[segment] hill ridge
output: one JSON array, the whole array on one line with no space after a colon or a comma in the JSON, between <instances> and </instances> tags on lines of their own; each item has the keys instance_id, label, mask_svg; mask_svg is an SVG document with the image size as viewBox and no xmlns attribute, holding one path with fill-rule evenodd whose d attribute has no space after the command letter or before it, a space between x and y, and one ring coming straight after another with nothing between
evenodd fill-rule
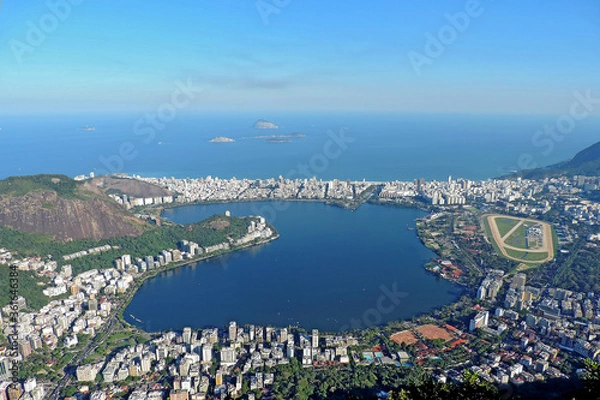
<instances>
[{"instance_id":1,"label":"hill ridge","mask_svg":"<svg viewBox=\"0 0 600 400\"><path fill-rule=\"evenodd\" d=\"M0 224L27 233L37 233L51 235L54 239L63 241L75 239L105 239L123 236L137 236L143 233L146 224L135 217L96 187L86 182L78 182L64 175L43 174L8 178L0 181ZM0 237L0 247L2 242Z\"/></svg>"}]
</instances>

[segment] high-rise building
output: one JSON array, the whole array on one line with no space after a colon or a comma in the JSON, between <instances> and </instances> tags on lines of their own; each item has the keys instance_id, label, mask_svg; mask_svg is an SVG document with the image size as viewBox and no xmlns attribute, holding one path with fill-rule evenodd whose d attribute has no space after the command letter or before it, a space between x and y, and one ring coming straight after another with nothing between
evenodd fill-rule
<instances>
[{"instance_id":1,"label":"high-rise building","mask_svg":"<svg viewBox=\"0 0 600 400\"><path fill-rule=\"evenodd\" d=\"M93 382L96 378L97 372L93 366L91 365L80 365L76 370L76 375L79 382Z\"/></svg>"},{"instance_id":2,"label":"high-rise building","mask_svg":"<svg viewBox=\"0 0 600 400\"><path fill-rule=\"evenodd\" d=\"M154 263L155 261L153 256L147 256L145 259L146 264L148 269L153 269L154 267Z\"/></svg>"},{"instance_id":3,"label":"high-rise building","mask_svg":"<svg viewBox=\"0 0 600 400\"><path fill-rule=\"evenodd\" d=\"M71 278L72 276L72 266L69 264L61 266L61 270L60 275L64 277L65 278Z\"/></svg>"},{"instance_id":4,"label":"high-rise building","mask_svg":"<svg viewBox=\"0 0 600 400\"><path fill-rule=\"evenodd\" d=\"M234 342L236 340L237 334L237 325L235 321L231 321L233 322L230 322L229 327L228 334L229 332L229 340L230 342Z\"/></svg>"},{"instance_id":5,"label":"high-rise building","mask_svg":"<svg viewBox=\"0 0 600 400\"><path fill-rule=\"evenodd\" d=\"M172 254L171 252L167 250L163 250L161 253L161 254L164 258L164 263L167 264L172 262Z\"/></svg>"},{"instance_id":6,"label":"high-rise building","mask_svg":"<svg viewBox=\"0 0 600 400\"><path fill-rule=\"evenodd\" d=\"M469 328L470 332L471 332L478 328L484 328L488 326L489 312L487 311L481 311L472 319L471 319Z\"/></svg>"},{"instance_id":7,"label":"high-rise building","mask_svg":"<svg viewBox=\"0 0 600 400\"><path fill-rule=\"evenodd\" d=\"M221 349L220 354L220 358L221 364L228 365L234 365L236 362L236 353L234 348L232 347L225 347Z\"/></svg>"},{"instance_id":8,"label":"high-rise building","mask_svg":"<svg viewBox=\"0 0 600 400\"><path fill-rule=\"evenodd\" d=\"M20 340L19 342L18 340L18 345L19 351L23 357L23 358L27 358L32 352L31 344L30 341L26 340Z\"/></svg>"},{"instance_id":9,"label":"high-rise building","mask_svg":"<svg viewBox=\"0 0 600 400\"><path fill-rule=\"evenodd\" d=\"M312 347L314 348L318 348L319 346L319 332L317 329L313 329L312 332Z\"/></svg>"},{"instance_id":10,"label":"high-rise building","mask_svg":"<svg viewBox=\"0 0 600 400\"><path fill-rule=\"evenodd\" d=\"M192 329L189 327L185 327L183 330L182 339L185 344L191 344Z\"/></svg>"},{"instance_id":11,"label":"high-rise building","mask_svg":"<svg viewBox=\"0 0 600 400\"><path fill-rule=\"evenodd\" d=\"M173 250L172 253L172 260L175 262L181 261L182 260L182 256L181 251L177 250Z\"/></svg>"},{"instance_id":12,"label":"high-rise building","mask_svg":"<svg viewBox=\"0 0 600 400\"><path fill-rule=\"evenodd\" d=\"M202 363L205 364L210 364L212 361L212 346L210 345L204 345L202 348Z\"/></svg>"},{"instance_id":13,"label":"high-rise building","mask_svg":"<svg viewBox=\"0 0 600 400\"><path fill-rule=\"evenodd\" d=\"M129 376L135 377L139 377L141 372L141 369L139 365L134 363L132 363L131 365L130 363L128 370Z\"/></svg>"},{"instance_id":14,"label":"high-rise building","mask_svg":"<svg viewBox=\"0 0 600 400\"><path fill-rule=\"evenodd\" d=\"M142 373L146 373L150 372L151 368L151 358L149 357L144 357L142 358L141 359L141 371Z\"/></svg>"},{"instance_id":15,"label":"high-rise building","mask_svg":"<svg viewBox=\"0 0 600 400\"><path fill-rule=\"evenodd\" d=\"M131 259L131 255L126 254L121 257L121 258L123 265L126 267L132 264Z\"/></svg>"},{"instance_id":16,"label":"high-rise building","mask_svg":"<svg viewBox=\"0 0 600 400\"><path fill-rule=\"evenodd\" d=\"M482 285L482 286L479 287L477 293L477 298L480 299L485 299L486 297L486 287Z\"/></svg>"},{"instance_id":17,"label":"high-rise building","mask_svg":"<svg viewBox=\"0 0 600 400\"><path fill-rule=\"evenodd\" d=\"M266 342L270 342L272 341L273 333L274 331L272 327L265 327L264 330L264 339Z\"/></svg>"},{"instance_id":18,"label":"high-rise building","mask_svg":"<svg viewBox=\"0 0 600 400\"><path fill-rule=\"evenodd\" d=\"M92 299L88 300L88 310L93 311L97 311L98 309L98 300L96 299Z\"/></svg>"},{"instance_id":19,"label":"high-rise building","mask_svg":"<svg viewBox=\"0 0 600 400\"><path fill-rule=\"evenodd\" d=\"M30 342L33 351L41 348L43 347L43 342L40 336L36 334L35 335L31 335Z\"/></svg>"},{"instance_id":20,"label":"high-rise building","mask_svg":"<svg viewBox=\"0 0 600 400\"><path fill-rule=\"evenodd\" d=\"M288 338L288 335L287 328L281 328L279 332L279 340L277 340L281 343L283 343L287 342Z\"/></svg>"},{"instance_id":21,"label":"high-rise building","mask_svg":"<svg viewBox=\"0 0 600 400\"><path fill-rule=\"evenodd\" d=\"M158 346L156 349L156 354L157 360L166 359L168 356L168 348L165 346Z\"/></svg>"},{"instance_id":22,"label":"high-rise building","mask_svg":"<svg viewBox=\"0 0 600 400\"><path fill-rule=\"evenodd\" d=\"M4 381L9 379L11 375L11 371L10 370L11 364L10 359L5 357L1 357L0 360L0 382Z\"/></svg>"}]
</instances>

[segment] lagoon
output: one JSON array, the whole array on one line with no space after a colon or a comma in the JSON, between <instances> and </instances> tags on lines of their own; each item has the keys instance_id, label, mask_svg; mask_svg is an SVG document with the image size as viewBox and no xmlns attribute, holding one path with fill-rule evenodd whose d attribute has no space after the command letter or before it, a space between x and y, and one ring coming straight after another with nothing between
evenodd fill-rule
<instances>
[{"instance_id":1,"label":"lagoon","mask_svg":"<svg viewBox=\"0 0 600 400\"><path fill-rule=\"evenodd\" d=\"M222 327L234 320L239 324L282 326L298 325L306 329L319 329L323 331L336 331L384 324L393 320L408 319L455 301L463 291L460 287L427 273L422 266L435 255L420 242L414 230L416 219L425 215L424 211L365 204L355 211L313 202L256 202L189 206L165 210L163 216L177 223L193 223L228 210L235 216L264 215L277 229L282 237L270 243L186 266L160 274L144 283L124 313L127 321L147 331L179 330L186 326L195 328Z\"/></svg>"}]
</instances>

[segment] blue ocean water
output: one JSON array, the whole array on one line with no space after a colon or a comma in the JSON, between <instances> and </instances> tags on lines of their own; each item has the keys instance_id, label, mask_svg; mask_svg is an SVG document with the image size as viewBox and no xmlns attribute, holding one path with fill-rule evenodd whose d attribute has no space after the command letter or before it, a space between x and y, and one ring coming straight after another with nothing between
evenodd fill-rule
<instances>
[{"instance_id":1,"label":"blue ocean water","mask_svg":"<svg viewBox=\"0 0 600 400\"><path fill-rule=\"evenodd\" d=\"M286 203L285 209L270 215L281 236L271 243L164 273L144 283L124 313L127 321L149 331L181 329L187 325L196 328L225 326L232 319L241 324L254 324L284 326L298 324L307 329L316 328L329 331L336 331L378 325L394 320L409 318L453 301L463 292L461 288L427 273L422 265L436 255L421 244L413 230L416 218L425 215L423 211L365 204L355 212L319 203ZM165 211L164 216L176 222L187 223L203 220L211 215L229 210L235 215L251 215L270 203L236 203L182 207Z\"/></svg>"},{"instance_id":2,"label":"blue ocean water","mask_svg":"<svg viewBox=\"0 0 600 400\"><path fill-rule=\"evenodd\" d=\"M280 176L301 177L312 175L325 179L411 180L417 178L446 179L448 175L473 179L484 179L497 176L519 168L519 156L529 155L532 163L546 165L572 157L577 151L597 141L600 130L600 119L592 118L578 122L573 131L559 142L555 140L552 147L532 144L536 132L543 129L544 124L555 124L556 116L491 116L418 114L355 114L182 115L157 128L142 120L144 113L134 115L114 115L0 116L0 178L15 175L43 173L61 173L73 176L80 174L118 172L151 176L199 177L205 176L263 178ZM271 143L251 136L287 133L302 132L306 137L293 139L292 143ZM281 127L275 131L259 131L252 128L258 118L268 119ZM341 151L331 141L330 133L338 134L343 127L349 140ZM215 136L226 136L236 139L235 143L222 144L208 143ZM84 126L95 126L95 131L77 130Z\"/></svg>"}]
</instances>

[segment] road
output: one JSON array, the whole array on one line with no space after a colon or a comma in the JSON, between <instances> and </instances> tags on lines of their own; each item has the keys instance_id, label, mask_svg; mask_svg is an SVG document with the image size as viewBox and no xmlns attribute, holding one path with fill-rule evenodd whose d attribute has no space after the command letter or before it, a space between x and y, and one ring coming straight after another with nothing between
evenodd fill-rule
<instances>
[{"instance_id":1,"label":"road","mask_svg":"<svg viewBox=\"0 0 600 400\"><path fill-rule=\"evenodd\" d=\"M102 329L88 345L82 349L79 353L64 369L66 371L69 366L76 368L78 366L88 357L94 353L100 345L102 345L111 334L117 324L118 316L126 307L137 290L137 284L130 290L129 294L118 309L110 316L107 322ZM65 372L65 375L60 379L55 388L48 397L49 400L59 400L62 390L72 383L75 377L72 373ZM103 338L98 341L101 336Z\"/></svg>"}]
</instances>

